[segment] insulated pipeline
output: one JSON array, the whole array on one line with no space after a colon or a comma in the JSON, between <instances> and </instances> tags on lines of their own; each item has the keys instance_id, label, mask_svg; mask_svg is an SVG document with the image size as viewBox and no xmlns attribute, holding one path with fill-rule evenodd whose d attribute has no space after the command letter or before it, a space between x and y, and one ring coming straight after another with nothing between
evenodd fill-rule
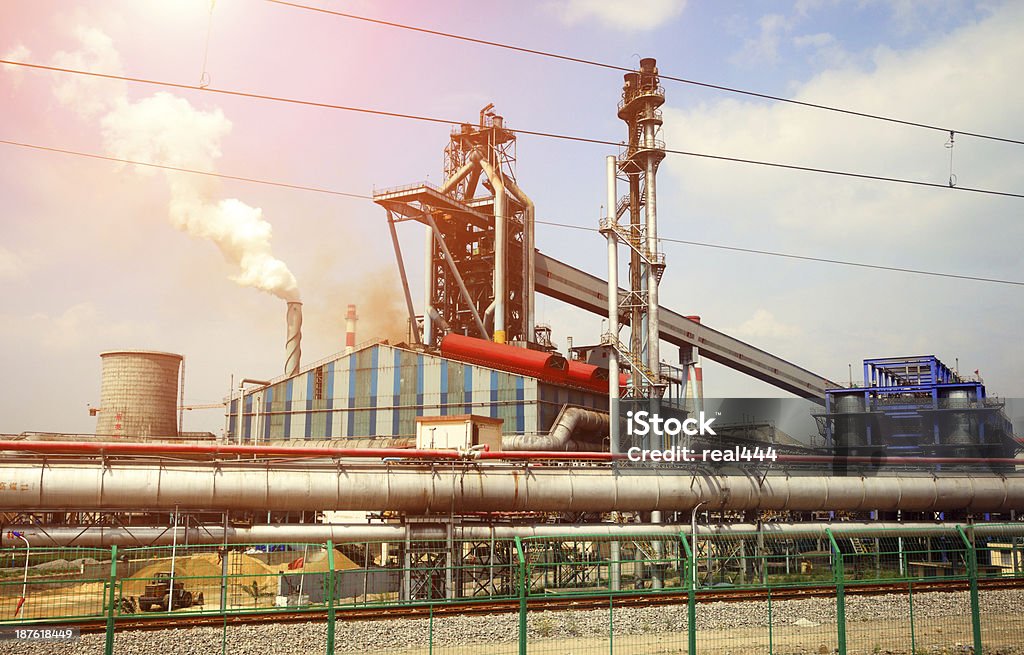
<instances>
[{"instance_id":1,"label":"insulated pipeline","mask_svg":"<svg viewBox=\"0 0 1024 655\"><path fill-rule=\"evenodd\" d=\"M686 511L703 502L709 510L810 510L1003 511L1024 509L1024 477L956 474L941 475L809 476L690 473L677 470L454 463L418 464L410 462L354 466L337 463L327 465L221 462L182 464L162 464L142 462L16 463L0 463L0 479L6 482L7 490L0 494L0 511L99 510L249 510L253 508L270 511L336 510L399 511L414 514L461 512L553 511L587 512L626 511Z\"/></svg>"}]
</instances>

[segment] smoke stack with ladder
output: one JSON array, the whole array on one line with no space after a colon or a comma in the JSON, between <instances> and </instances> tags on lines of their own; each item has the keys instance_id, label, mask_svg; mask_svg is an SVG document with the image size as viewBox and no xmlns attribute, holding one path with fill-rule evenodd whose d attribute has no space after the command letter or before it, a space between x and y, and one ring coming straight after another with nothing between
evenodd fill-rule
<instances>
[{"instance_id":1,"label":"smoke stack with ladder","mask_svg":"<svg viewBox=\"0 0 1024 655\"><path fill-rule=\"evenodd\" d=\"M297 301L288 301L287 306L287 312L286 316L287 328L286 351L285 374L290 376L298 373L300 367L301 349L302 303Z\"/></svg>"},{"instance_id":2,"label":"smoke stack with ladder","mask_svg":"<svg viewBox=\"0 0 1024 655\"><path fill-rule=\"evenodd\" d=\"M356 343L356 325L358 318L356 312L356 304L348 304L346 316L345 354L349 354L354 351Z\"/></svg>"}]
</instances>

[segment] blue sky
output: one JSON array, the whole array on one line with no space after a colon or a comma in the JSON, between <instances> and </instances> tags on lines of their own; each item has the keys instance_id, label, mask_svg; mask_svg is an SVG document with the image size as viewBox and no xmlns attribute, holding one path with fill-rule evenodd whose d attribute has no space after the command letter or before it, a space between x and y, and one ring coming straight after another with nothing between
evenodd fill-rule
<instances>
[{"instance_id":1,"label":"blue sky","mask_svg":"<svg viewBox=\"0 0 1024 655\"><path fill-rule=\"evenodd\" d=\"M232 282L238 267L212 244L174 227L168 179L127 167L0 145L0 332L10 387L0 397L0 432L94 430L84 407L98 400L100 350L147 347L186 354L186 402L212 402L226 393L230 374L271 377L283 366L284 308L278 297ZM1017 70L1024 53L1019 35L1024 18L1020 3L796 1L743 3L582 0L509 4L319 1L318 6L631 66L642 56L655 56L664 74L1020 139L1024 99ZM467 120L492 101L511 127L617 140L626 137L614 110L622 83L618 73L317 14L254 0L218 0L211 15L206 0L126 2L12 3L0 28L0 56L51 65L63 55L105 71L196 85L202 68L208 19L212 20L207 68L213 87ZM664 304L836 380L864 357L932 353L968 372L979 368L993 393L1023 396L1022 288L798 262L666 244L669 267L660 291ZM999 278L1023 280L1021 200L854 180L669 156L659 177L661 236ZM200 160L222 172L362 193L419 180L440 181L446 126L175 90L201 122L178 133L151 122L139 129L205 148ZM389 330L402 310L383 213L373 203L225 181L209 191L259 209L272 228L272 252L294 272L306 304L304 359L311 362L341 349L345 303L361 304L361 340ZM946 183L949 165L946 134L884 124L666 82L665 136L668 147ZM61 76L0 66L0 97L7 111L0 138L100 153L116 147L118 107L137 107L159 89L106 82L72 86ZM539 219L596 227L604 196L603 169L607 147L521 137L517 179L537 203ZM953 160L960 185L1023 192L1024 147L957 137ZM541 251L597 274L604 274L604 249L599 235L540 226L536 240ZM596 340L601 322L539 296L538 317L552 324L558 344ZM775 394L771 387L709 364L705 376L708 396ZM421 232L411 224L400 231L419 299ZM217 412L187 415L185 429L220 429ZM215 140L196 138L212 122L223 128Z\"/></svg>"}]
</instances>

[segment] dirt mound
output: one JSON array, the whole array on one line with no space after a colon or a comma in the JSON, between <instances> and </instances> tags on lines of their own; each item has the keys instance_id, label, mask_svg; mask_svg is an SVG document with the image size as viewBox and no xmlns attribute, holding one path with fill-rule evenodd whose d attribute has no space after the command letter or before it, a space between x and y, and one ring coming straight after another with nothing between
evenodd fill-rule
<instances>
[{"instance_id":1,"label":"dirt mound","mask_svg":"<svg viewBox=\"0 0 1024 655\"><path fill-rule=\"evenodd\" d=\"M174 574L176 578L181 578L186 588L219 586L222 573L222 562L217 553L205 553L200 555L177 557L174 563ZM276 585L276 577L278 570L249 555L237 552L229 552L227 556L227 572L232 581L236 582L242 578L247 578L246 582L258 581L260 587ZM143 592L146 584L159 573L169 573L171 569L171 558L159 559L141 569L130 578L124 581L124 595L138 595Z\"/></svg>"}]
</instances>

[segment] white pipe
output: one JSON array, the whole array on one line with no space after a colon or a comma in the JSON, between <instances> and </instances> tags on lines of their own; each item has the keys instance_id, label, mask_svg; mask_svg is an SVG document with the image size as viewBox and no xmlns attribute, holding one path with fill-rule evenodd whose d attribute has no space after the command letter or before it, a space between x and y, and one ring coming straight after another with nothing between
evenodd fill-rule
<instances>
[{"instance_id":1,"label":"white pipe","mask_svg":"<svg viewBox=\"0 0 1024 655\"><path fill-rule=\"evenodd\" d=\"M688 511L704 500L714 510L762 510L1003 511L1024 509L1024 476L932 475L817 476L759 475L755 473L715 474L709 470L677 467L530 467L527 475L521 466L484 462L462 465L404 465L265 462L107 462L49 463L44 468L33 462L13 461L0 462L0 478L27 491L0 495L0 511L74 511L125 510L170 511L177 507L210 511L264 509L268 511L335 510L399 511L416 514L495 511L560 511L583 512L631 511Z\"/></svg>"},{"instance_id":2,"label":"white pipe","mask_svg":"<svg viewBox=\"0 0 1024 655\"><path fill-rule=\"evenodd\" d=\"M506 339L505 309L506 297L506 248L505 185L500 171L484 157L480 163L495 192L494 207L495 234L494 239L494 260L493 293L495 304L493 341L497 343L505 343Z\"/></svg>"},{"instance_id":3,"label":"white pipe","mask_svg":"<svg viewBox=\"0 0 1024 655\"><path fill-rule=\"evenodd\" d=\"M691 580L693 588L697 588L697 582L698 578L697 574L698 570L697 545L697 531L696 520L698 509L707 502L704 501L695 506L691 511L691 530L690 534L691 540L691 552L692 556L691 569Z\"/></svg>"},{"instance_id":4,"label":"white pipe","mask_svg":"<svg viewBox=\"0 0 1024 655\"><path fill-rule=\"evenodd\" d=\"M603 433L608 429L608 414L573 406L564 406L551 429L547 435L503 435L502 440L502 450L513 451L569 451L579 449L574 437L578 430L597 431Z\"/></svg>"},{"instance_id":5,"label":"white pipe","mask_svg":"<svg viewBox=\"0 0 1024 655\"><path fill-rule=\"evenodd\" d=\"M252 543L325 543L328 539L338 543L379 541L430 540L440 540L446 535L441 524L360 524L274 524L245 527L203 526L178 530L178 536L161 526L105 526L29 525L13 526L14 531L23 534L26 544L43 547L66 546L107 548L112 545L127 546L167 546L175 539L187 538L192 545ZM675 524L628 524L606 523L574 524L545 524L528 525L454 525L453 532L454 539L511 539L515 537L563 537L569 540L586 537L629 538L678 538L698 534L706 536L750 534L757 530L757 524L737 523L695 526ZM904 531L913 536L938 536L954 531L959 527L978 536L1012 537L1024 534L1024 524L972 524L952 522L899 522L845 521L833 523L816 521L807 523L791 522L762 524L763 532L768 539L824 536L829 528L837 537L878 536L878 531Z\"/></svg>"},{"instance_id":6,"label":"white pipe","mask_svg":"<svg viewBox=\"0 0 1024 655\"><path fill-rule=\"evenodd\" d=\"M648 365L656 380L660 378L660 330L658 284L655 266L650 264L647 268L648 319L647 323ZM657 261L658 246L657 231L657 205L656 182L657 162L653 153L649 152L646 159L645 182L646 201L645 206L647 249L653 263ZM648 148L655 148L654 125L649 122L645 127Z\"/></svg>"},{"instance_id":7,"label":"white pipe","mask_svg":"<svg viewBox=\"0 0 1024 655\"><path fill-rule=\"evenodd\" d=\"M31 544L27 538L23 530L10 530L9 537L21 539L24 543L26 547L26 551L24 564L23 581L23 587L20 599L22 599L16 610L15 617L23 609L27 599L27 581L30 557L31 549Z\"/></svg>"},{"instance_id":8,"label":"white pipe","mask_svg":"<svg viewBox=\"0 0 1024 655\"><path fill-rule=\"evenodd\" d=\"M423 323L423 343L428 346L433 346L433 328L431 315L433 295L434 275L433 267L434 241L433 229L429 224L426 228L425 241L424 272L424 300Z\"/></svg>"},{"instance_id":9,"label":"white pipe","mask_svg":"<svg viewBox=\"0 0 1024 655\"><path fill-rule=\"evenodd\" d=\"M523 278L524 285L523 300L525 319L525 338L529 341L534 341L535 311L535 207L533 202L512 179L505 179L505 184L511 193L523 204L525 211L523 242L524 255L523 260L524 273Z\"/></svg>"},{"instance_id":10,"label":"white pipe","mask_svg":"<svg viewBox=\"0 0 1024 655\"><path fill-rule=\"evenodd\" d=\"M619 330L617 236L613 230L609 229L606 234L607 238L608 276L608 320L609 332L613 340L613 344L617 342ZM609 350L609 446L611 454L620 452L619 427L619 365L617 349L613 345ZM606 159L607 191L606 201L608 221L617 222L616 204L617 200L616 182L617 164L615 156L609 155Z\"/></svg>"},{"instance_id":11,"label":"white pipe","mask_svg":"<svg viewBox=\"0 0 1024 655\"><path fill-rule=\"evenodd\" d=\"M174 591L174 581L176 557L176 549L178 528L178 510L176 506L173 515L173 529L171 561L169 584L168 601L167 612L173 611Z\"/></svg>"}]
</instances>

